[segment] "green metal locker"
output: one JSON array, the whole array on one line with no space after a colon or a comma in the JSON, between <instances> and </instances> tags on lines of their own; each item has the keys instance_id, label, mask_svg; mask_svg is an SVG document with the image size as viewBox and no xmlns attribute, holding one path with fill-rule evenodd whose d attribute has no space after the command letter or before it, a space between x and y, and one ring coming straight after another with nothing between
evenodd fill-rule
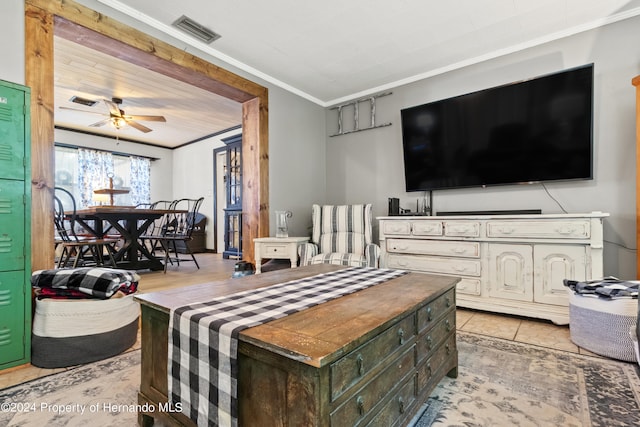
<instances>
[{"instance_id":1,"label":"green metal locker","mask_svg":"<svg viewBox=\"0 0 640 427\"><path fill-rule=\"evenodd\" d=\"M0 370L30 362L31 312L31 294L30 277L31 273L30 216L31 199L30 180L30 88L0 80Z\"/></svg>"}]
</instances>

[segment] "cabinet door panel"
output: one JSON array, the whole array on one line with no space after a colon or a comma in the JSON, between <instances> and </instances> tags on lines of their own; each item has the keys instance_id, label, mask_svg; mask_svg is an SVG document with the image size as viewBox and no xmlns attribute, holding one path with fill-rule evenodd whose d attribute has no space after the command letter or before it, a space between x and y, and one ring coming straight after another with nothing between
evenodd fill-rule
<instances>
[{"instance_id":1,"label":"cabinet door panel","mask_svg":"<svg viewBox=\"0 0 640 427\"><path fill-rule=\"evenodd\" d=\"M26 358L25 351L24 341L25 329L25 298L24 271L12 271L10 272L0 272L0 366Z\"/></svg>"},{"instance_id":2,"label":"cabinet door panel","mask_svg":"<svg viewBox=\"0 0 640 427\"><path fill-rule=\"evenodd\" d=\"M25 112L25 92L0 85L0 178L16 180L24 180L25 176L24 160L25 152L25 120L24 116Z\"/></svg>"},{"instance_id":3,"label":"cabinet door panel","mask_svg":"<svg viewBox=\"0 0 640 427\"><path fill-rule=\"evenodd\" d=\"M489 295L493 297L524 301L533 301L533 251L531 245L503 244L489 245Z\"/></svg>"},{"instance_id":4,"label":"cabinet door panel","mask_svg":"<svg viewBox=\"0 0 640 427\"><path fill-rule=\"evenodd\" d=\"M563 284L563 279L568 279L582 281L587 279L586 274L587 269L586 260L586 248L581 246L555 245L536 245L534 251L534 262L536 267L534 283L534 298L535 302L545 303L566 306L569 304L569 290Z\"/></svg>"},{"instance_id":5,"label":"cabinet door panel","mask_svg":"<svg viewBox=\"0 0 640 427\"><path fill-rule=\"evenodd\" d=\"M20 181L4 180L0 179L0 271L15 270L24 270L25 256L25 243L24 228L25 230L24 182Z\"/></svg>"}]
</instances>

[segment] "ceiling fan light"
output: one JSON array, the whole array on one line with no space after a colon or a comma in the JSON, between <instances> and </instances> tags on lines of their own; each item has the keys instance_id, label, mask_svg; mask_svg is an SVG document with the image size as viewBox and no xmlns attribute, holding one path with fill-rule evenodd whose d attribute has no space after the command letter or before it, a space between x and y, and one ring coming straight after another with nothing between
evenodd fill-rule
<instances>
[{"instance_id":1,"label":"ceiling fan light","mask_svg":"<svg viewBox=\"0 0 640 427\"><path fill-rule=\"evenodd\" d=\"M206 43L210 43L216 40L222 36L218 34L189 18L184 15L174 21L172 25L178 28L194 37L198 38Z\"/></svg>"},{"instance_id":2,"label":"ceiling fan light","mask_svg":"<svg viewBox=\"0 0 640 427\"><path fill-rule=\"evenodd\" d=\"M120 129L127 126L128 124L126 120L124 118L120 117L112 117L111 119L111 123L115 128L119 130Z\"/></svg>"}]
</instances>

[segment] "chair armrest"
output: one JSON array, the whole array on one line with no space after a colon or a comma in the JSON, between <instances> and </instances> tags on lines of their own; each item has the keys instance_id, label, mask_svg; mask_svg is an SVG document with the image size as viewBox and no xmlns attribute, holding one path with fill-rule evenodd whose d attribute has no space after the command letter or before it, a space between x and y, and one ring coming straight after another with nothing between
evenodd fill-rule
<instances>
[{"instance_id":1,"label":"chair armrest","mask_svg":"<svg viewBox=\"0 0 640 427\"><path fill-rule=\"evenodd\" d=\"M303 243L298 246L298 254L300 258L300 266L310 265L310 262L313 257L318 254L318 247L315 243Z\"/></svg>"},{"instance_id":2,"label":"chair armrest","mask_svg":"<svg viewBox=\"0 0 640 427\"><path fill-rule=\"evenodd\" d=\"M365 247L365 257L367 262L367 266L370 267L378 268L381 251L380 247L376 244L367 244Z\"/></svg>"}]
</instances>

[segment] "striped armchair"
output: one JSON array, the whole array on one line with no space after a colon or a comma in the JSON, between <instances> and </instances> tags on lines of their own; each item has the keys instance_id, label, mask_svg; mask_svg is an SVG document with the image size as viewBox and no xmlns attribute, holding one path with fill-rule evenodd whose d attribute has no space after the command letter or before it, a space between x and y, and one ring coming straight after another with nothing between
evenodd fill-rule
<instances>
[{"instance_id":1,"label":"striped armchair","mask_svg":"<svg viewBox=\"0 0 640 427\"><path fill-rule=\"evenodd\" d=\"M339 206L327 205L312 205L312 224L313 228L311 242L299 245L300 264L305 265L325 263L353 266L359 266L378 267L380 252L380 247L372 242L372 205L343 205Z\"/></svg>"}]
</instances>

